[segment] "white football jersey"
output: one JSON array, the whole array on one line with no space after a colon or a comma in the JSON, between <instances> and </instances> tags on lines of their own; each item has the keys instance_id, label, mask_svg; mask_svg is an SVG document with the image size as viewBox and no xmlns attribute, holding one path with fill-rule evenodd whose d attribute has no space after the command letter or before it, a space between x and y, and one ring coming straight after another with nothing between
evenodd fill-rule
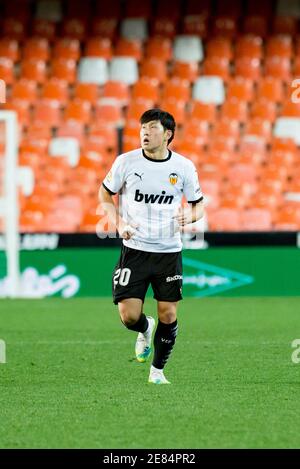
<instances>
[{"instance_id":1,"label":"white football jersey","mask_svg":"<svg viewBox=\"0 0 300 469\"><path fill-rule=\"evenodd\" d=\"M179 226L178 222L174 219L182 202L183 195L188 202L200 202L203 198L196 169L192 161L177 153L169 150L168 157L163 160L155 160L147 157L141 148L118 156L114 162L111 169L103 181L103 185L108 192L112 194L119 193L119 208L122 218L129 224L137 225L136 231L130 240L123 240L124 245L134 249L152 252L177 252L182 249L182 245Z\"/></svg>"}]
</instances>

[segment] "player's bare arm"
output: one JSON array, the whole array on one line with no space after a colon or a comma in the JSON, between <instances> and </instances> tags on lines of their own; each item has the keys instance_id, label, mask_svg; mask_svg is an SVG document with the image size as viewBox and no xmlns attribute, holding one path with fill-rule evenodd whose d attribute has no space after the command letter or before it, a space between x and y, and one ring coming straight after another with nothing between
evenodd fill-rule
<instances>
[{"instance_id":1,"label":"player's bare arm","mask_svg":"<svg viewBox=\"0 0 300 469\"><path fill-rule=\"evenodd\" d=\"M203 217L204 213L204 205L203 201L194 204L192 203L188 204L188 206L184 207L180 207L176 216L174 217L177 219L179 226L183 226L187 224L193 223L199 220Z\"/></svg>"},{"instance_id":2,"label":"player's bare arm","mask_svg":"<svg viewBox=\"0 0 300 469\"><path fill-rule=\"evenodd\" d=\"M122 218L119 213L118 209L115 204L113 200L112 195L101 185L99 192L99 199L103 209L107 215L111 224L118 230L120 236L126 240L128 240L134 235L135 231L135 226L128 225Z\"/></svg>"}]
</instances>

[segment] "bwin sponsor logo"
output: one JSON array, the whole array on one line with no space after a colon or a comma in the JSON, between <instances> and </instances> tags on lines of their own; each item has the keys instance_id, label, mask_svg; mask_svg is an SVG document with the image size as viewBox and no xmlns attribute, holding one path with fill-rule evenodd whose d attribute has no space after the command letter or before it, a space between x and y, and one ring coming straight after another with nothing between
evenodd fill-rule
<instances>
[{"instance_id":1,"label":"bwin sponsor logo","mask_svg":"<svg viewBox=\"0 0 300 469\"><path fill-rule=\"evenodd\" d=\"M137 189L135 192L135 195L134 200L138 202L143 202L152 204L157 202L159 204L171 204L174 198L174 196L168 195L164 195L167 193L163 190L161 194L144 194Z\"/></svg>"}]
</instances>

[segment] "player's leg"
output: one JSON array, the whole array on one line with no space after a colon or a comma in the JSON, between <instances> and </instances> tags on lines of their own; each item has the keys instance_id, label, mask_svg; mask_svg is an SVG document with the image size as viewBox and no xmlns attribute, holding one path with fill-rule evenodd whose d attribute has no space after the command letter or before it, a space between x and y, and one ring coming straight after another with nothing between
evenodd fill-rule
<instances>
[{"instance_id":1,"label":"player's leg","mask_svg":"<svg viewBox=\"0 0 300 469\"><path fill-rule=\"evenodd\" d=\"M147 254L140 251L128 248L123 245L119 261L114 269L112 285L114 303L119 306L119 311L122 323L129 329L139 333L136 344L136 354L138 361L144 362L150 356L151 350L151 339L155 324L154 318L146 317L142 310L144 300L149 284L149 273L147 270Z\"/></svg>"},{"instance_id":2,"label":"player's leg","mask_svg":"<svg viewBox=\"0 0 300 469\"><path fill-rule=\"evenodd\" d=\"M155 327L155 320L151 316L147 316L142 312L143 306L143 300L135 298L121 300L118 304L119 312L121 320L128 329L139 333L136 341L135 350L136 357L139 362L145 362L151 354L152 349L151 345L153 332Z\"/></svg>"},{"instance_id":3,"label":"player's leg","mask_svg":"<svg viewBox=\"0 0 300 469\"><path fill-rule=\"evenodd\" d=\"M154 293L154 297L157 301L158 323L154 338L154 356L152 365L150 371L149 382L160 384L168 384L163 371L166 364L174 347L178 329L177 320L177 302L182 299L182 260L181 253L172 253L170 254L164 254L159 260L158 265L159 267L156 274L152 280L152 285Z\"/></svg>"},{"instance_id":4,"label":"player's leg","mask_svg":"<svg viewBox=\"0 0 300 469\"><path fill-rule=\"evenodd\" d=\"M175 344L178 329L176 312L177 308L177 302L157 301L158 323L154 338L154 355L152 365L150 371L149 381L158 384L169 384L164 375L163 370L170 356Z\"/></svg>"}]
</instances>

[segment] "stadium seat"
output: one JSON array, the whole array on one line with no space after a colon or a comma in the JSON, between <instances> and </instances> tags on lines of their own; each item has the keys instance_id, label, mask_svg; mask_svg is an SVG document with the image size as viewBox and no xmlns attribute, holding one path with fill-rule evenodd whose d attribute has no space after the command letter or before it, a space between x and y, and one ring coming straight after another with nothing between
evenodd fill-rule
<instances>
[{"instance_id":1,"label":"stadium seat","mask_svg":"<svg viewBox=\"0 0 300 469\"><path fill-rule=\"evenodd\" d=\"M202 103L220 105L225 101L225 90L223 80L219 77L210 77L202 76L197 79L194 84L192 92L193 100L197 101L201 101Z\"/></svg>"},{"instance_id":2,"label":"stadium seat","mask_svg":"<svg viewBox=\"0 0 300 469\"><path fill-rule=\"evenodd\" d=\"M213 20L212 30L214 36L220 36L232 39L236 37L237 31L237 25L236 18L227 14L220 16L216 16Z\"/></svg>"},{"instance_id":3,"label":"stadium seat","mask_svg":"<svg viewBox=\"0 0 300 469\"><path fill-rule=\"evenodd\" d=\"M77 61L79 59L80 55L80 43L78 39L60 38L62 39L57 39L54 45L53 50L53 57L56 59L60 59L73 60Z\"/></svg>"},{"instance_id":4,"label":"stadium seat","mask_svg":"<svg viewBox=\"0 0 300 469\"><path fill-rule=\"evenodd\" d=\"M286 100L286 101L282 103L281 116L284 117L295 117L300 118L300 102L296 103L293 102L289 99Z\"/></svg>"},{"instance_id":5,"label":"stadium seat","mask_svg":"<svg viewBox=\"0 0 300 469\"><path fill-rule=\"evenodd\" d=\"M142 43L140 40L136 39L131 39L119 38L116 44L115 49L114 55L120 57L130 57L134 58L137 62L140 62L142 58L143 53L142 48Z\"/></svg>"},{"instance_id":6,"label":"stadium seat","mask_svg":"<svg viewBox=\"0 0 300 469\"><path fill-rule=\"evenodd\" d=\"M236 98L240 100L246 101L249 102L253 99L253 84L252 80L244 78L240 76L238 76L231 79L228 84L227 91L227 99Z\"/></svg>"},{"instance_id":7,"label":"stadium seat","mask_svg":"<svg viewBox=\"0 0 300 469\"><path fill-rule=\"evenodd\" d=\"M17 99L26 100L32 103L34 103L37 98L37 84L35 81L31 80L23 79L22 78L17 81L14 84L12 88L12 93L11 95L13 99Z\"/></svg>"},{"instance_id":8,"label":"stadium seat","mask_svg":"<svg viewBox=\"0 0 300 469\"><path fill-rule=\"evenodd\" d=\"M300 145L300 117L280 117L276 119L274 126L273 134L275 137L286 138L290 138L294 140L297 145Z\"/></svg>"},{"instance_id":9,"label":"stadium seat","mask_svg":"<svg viewBox=\"0 0 300 469\"><path fill-rule=\"evenodd\" d=\"M188 102L190 99L190 85L188 81L186 80L181 80L176 78L172 78L167 81L163 90L163 94L162 95L164 100L172 99L172 98L177 100L180 101Z\"/></svg>"},{"instance_id":10,"label":"stadium seat","mask_svg":"<svg viewBox=\"0 0 300 469\"><path fill-rule=\"evenodd\" d=\"M34 18L32 22L32 26L31 31L33 37L39 37L47 39L52 42L53 42L56 36L56 23L47 19L42 19Z\"/></svg>"},{"instance_id":11,"label":"stadium seat","mask_svg":"<svg viewBox=\"0 0 300 469\"><path fill-rule=\"evenodd\" d=\"M165 38L173 39L175 37L177 30L177 21L173 19L168 16L161 18L157 17L153 19L151 31L151 36L157 36Z\"/></svg>"},{"instance_id":12,"label":"stadium seat","mask_svg":"<svg viewBox=\"0 0 300 469\"><path fill-rule=\"evenodd\" d=\"M91 103L88 101L84 101L77 98L75 98L67 104L67 105L64 112L64 119L67 120L75 120L82 123L87 125L90 123L91 117Z\"/></svg>"},{"instance_id":13,"label":"stadium seat","mask_svg":"<svg viewBox=\"0 0 300 469\"><path fill-rule=\"evenodd\" d=\"M267 39L266 44L266 58L275 56L288 59L291 59L293 54L293 49L292 38L290 35L286 35L280 34L281 35L272 36Z\"/></svg>"},{"instance_id":14,"label":"stadium seat","mask_svg":"<svg viewBox=\"0 0 300 469\"><path fill-rule=\"evenodd\" d=\"M66 81L55 78L50 78L49 80L45 82L42 91L42 98L53 100L58 100L63 105L65 105L69 98L69 92L68 85Z\"/></svg>"},{"instance_id":15,"label":"stadium seat","mask_svg":"<svg viewBox=\"0 0 300 469\"><path fill-rule=\"evenodd\" d=\"M235 209L229 208L222 208L214 211L209 217L208 222L209 230L214 231L241 231L240 212Z\"/></svg>"},{"instance_id":16,"label":"stadium seat","mask_svg":"<svg viewBox=\"0 0 300 469\"><path fill-rule=\"evenodd\" d=\"M31 39L27 39L23 48L23 58L28 59L42 60L45 61L49 60L50 52L49 44L47 39L45 38L29 38Z\"/></svg>"},{"instance_id":17,"label":"stadium seat","mask_svg":"<svg viewBox=\"0 0 300 469\"><path fill-rule=\"evenodd\" d=\"M258 99L262 98L278 103L282 102L283 96L283 84L281 79L276 78L268 76L269 77L262 77L257 85L257 97Z\"/></svg>"},{"instance_id":18,"label":"stadium seat","mask_svg":"<svg viewBox=\"0 0 300 469\"><path fill-rule=\"evenodd\" d=\"M173 64L171 75L174 79L175 78L183 80L187 80L191 83L194 83L197 78L199 73L199 69L198 64L197 62L184 62L174 61Z\"/></svg>"},{"instance_id":19,"label":"stadium seat","mask_svg":"<svg viewBox=\"0 0 300 469\"><path fill-rule=\"evenodd\" d=\"M15 78L14 73L14 65L12 60L8 58L4 58L0 57L0 79L4 81L6 85L10 85L14 82Z\"/></svg>"},{"instance_id":20,"label":"stadium seat","mask_svg":"<svg viewBox=\"0 0 300 469\"><path fill-rule=\"evenodd\" d=\"M249 164L249 165L239 163L235 163L232 167L229 168L227 173L226 175L229 181L239 181L239 183L255 183L257 179L257 173L256 168Z\"/></svg>"},{"instance_id":21,"label":"stadium seat","mask_svg":"<svg viewBox=\"0 0 300 469\"><path fill-rule=\"evenodd\" d=\"M227 82L230 76L230 66L229 62L227 58L211 57L209 57L204 60L203 65L203 75L210 76L217 76L221 78L226 82Z\"/></svg>"},{"instance_id":22,"label":"stadium seat","mask_svg":"<svg viewBox=\"0 0 300 469\"><path fill-rule=\"evenodd\" d=\"M147 42L145 50L145 57L153 59L156 59L164 61L171 61L173 53L171 40L169 38L161 37L150 37Z\"/></svg>"},{"instance_id":23,"label":"stadium seat","mask_svg":"<svg viewBox=\"0 0 300 469\"><path fill-rule=\"evenodd\" d=\"M273 102L268 100L262 99L261 100L255 101L253 102L250 113L251 118L257 118L265 120L269 120L272 124L275 121L277 112L276 109L276 103Z\"/></svg>"},{"instance_id":24,"label":"stadium seat","mask_svg":"<svg viewBox=\"0 0 300 469\"><path fill-rule=\"evenodd\" d=\"M38 0L38 1L36 5L36 10L35 17L39 19L49 20L52 21L57 22L61 22L63 19L63 12L62 5L60 1L42 0Z\"/></svg>"},{"instance_id":25,"label":"stadium seat","mask_svg":"<svg viewBox=\"0 0 300 469\"><path fill-rule=\"evenodd\" d=\"M257 59L259 60L263 58L263 42L262 37L251 34L246 34L239 37L236 42L235 55L236 58L240 58Z\"/></svg>"},{"instance_id":26,"label":"stadium seat","mask_svg":"<svg viewBox=\"0 0 300 469\"><path fill-rule=\"evenodd\" d=\"M28 138L36 139L45 139L50 141L52 134L51 128L48 125L48 124L43 121L35 120L34 122L29 124L26 129L26 131Z\"/></svg>"},{"instance_id":27,"label":"stadium seat","mask_svg":"<svg viewBox=\"0 0 300 469\"><path fill-rule=\"evenodd\" d=\"M47 125L50 127L57 127L61 121L61 117L60 102L55 99L41 99L35 103L34 112L34 120L39 121L43 121L45 125Z\"/></svg>"},{"instance_id":28,"label":"stadium seat","mask_svg":"<svg viewBox=\"0 0 300 469\"><path fill-rule=\"evenodd\" d=\"M211 135L213 139L217 138L218 137L229 137L233 138L237 141L240 135L240 124L238 120L234 120L225 118L226 119L218 119L213 128L212 131Z\"/></svg>"},{"instance_id":29,"label":"stadium seat","mask_svg":"<svg viewBox=\"0 0 300 469\"><path fill-rule=\"evenodd\" d=\"M133 18L127 17L122 20L120 26L120 33L122 38L131 39L137 39L143 41L147 40L148 34L148 30L146 18L141 17Z\"/></svg>"},{"instance_id":30,"label":"stadium seat","mask_svg":"<svg viewBox=\"0 0 300 469\"><path fill-rule=\"evenodd\" d=\"M78 120L72 118L61 123L57 129L56 134L57 137L71 137L77 139L81 146L83 144L85 136L85 131L84 124L82 121Z\"/></svg>"},{"instance_id":31,"label":"stadium seat","mask_svg":"<svg viewBox=\"0 0 300 469\"><path fill-rule=\"evenodd\" d=\"M97 122L105 122L117 127L123 127L123 117L121 108L120 103L116 100L112 98L103 98L97 102L95 106L95 117Z\"/></svg>"},{"instance_id":32,"label":"stadium seat","mask_svg":"<svg viewBox=\"0 0 300 469\"><path fill-rule=\"evenodd\" d=\"M20 56L19 45L18 41L14 39L6 38L1 38L0 41L0 55L1 59L6 58L6 59L10 59L14 63L18 61Z\"/></svg>"},{"instance_id":33,"label":"stadium seat","mask_svg":"<svg viewBox=\"0 0 300 469\"><path fill-rule=\"evenodd\" d=\"M104 38L107 38L111 40L114 40L116 35L117 29L118 21L117 17L112 16L110 17L97 17L93 18L92 23L92 35Z\"/></svg>"},{"instance_id":34,"label":"stadium seat","mask_svg":"<svg viewBox=\"0 0 300 469\"><path fill-rule=\"evenodd\" d=\"M76 80L76 64L75 60L69 59L58 58L53 60L51 66L52 69L51 76L61 80L65 80L68 84L73 84Z\"/></svg>"},{"instance_id":35,"label":"stadium seat","mask_svg":"<svg viewBox=\"0 0 300 469\"><path fill-rule=\"evenodd\" d=\"M167 71L166 62L163 60L158 59L154 58L146 58L148 59L144 59L141 65L140 74L141 77L145 77L157 79L158 83L165 83L167 79Z\"/></svg>"},{"instance_id":36,"label":"stadium seat","mask_svg":"<svg viewBox=\"0 0 300 469\"><path fill-rule=\"evenodd\" d=\"M183 17L182 33L185 35L196 35L202 38L206 38L208 33L208 18L203 15L199 14L197 15L187 15Z\"/></svg>"},{"instance_id":37,"label":"stadium seat","mask_svg":"<svg viewBox=\"0 0 300 469\"><path fill-rule=\"evenodd\" d=\"M245 18L243 26L243 32L246 34L251 34L259 36L263 38L267 37L268 29L267 17L260 15L249 15L245 17Z\"/></svg>"},{"instance_id":38,"label":"stadium seat","mask_svg":"<svg viewBox=\"0 0 300 469\"><path fill-rule=\"evenodd\" d=\"M119 81L125 83L129 85L133 85L139 78L138 69L137 63L135 59L131 57L118 57L116 56L112 58L110 65L109 79L113 81Z\"/></svg>"},{"instance_id":39,"label":"stadium seat","mask_svg":"<svg viewBox=\"0 0 300 469\"><path fill-rule=\"evenodd\" d=\"M265 62L265 70L264 72L265 76L269 76L280 79L285 82L289 82L291 79L291 63L289 58L276 56L269 56L271 57L266 57Z\"/></svg>"},{"instance_id":40,"label":"stadium seat","mask_svg":"<svg viewBox=\"0 0 300 469\"><path fill-rule=\"evenodd\" d=\"M47 66L45 61L33 59L27 59L29 60L24 59L22 62L21 67L21 77L26 79L35 81L39 84L41 84L45 82L47 78Z\"/></svg>"},{"instance_id":41,"label":"stadium seat","mask_svg":"<svg viewBox=\"0 0 300 469\"><path fill-rule=\"evenodd\" d=\"M248 79L252 79L254 81L258 81L260 77L261 73L261 66L260 59L256 58L248 57L237 57L235 61L235 74L236 76L240 76Z\"/></svg>"},{"instance_id":42,"label":"stadium seat","mask_svg":"<svg viewBox=\"0 0 300 469\"><path fill-rule=\"evenodd\" d=\"M251 136L249 135L254 135L260 137L262 137L265 141L269 143L271 139L272 133L272 124L269 120L258 118L252 118L247 121L245 125L244 131L244 135Z\"/></svg>"},{"instance_id":43,"label":"stadium seat","mask_svg":"<svg viewBox=\"0 0 300 469\"><path fill-rule=\"evenodd\" d=\"M193 62L202 61L204 56L203 50L203 46L201 40L198 36L181 35L175 37L174 42L174 59L183 62Z\"/></svg>"},{"instance_id":44,"label":"stadium seat","mask_svg":"<svg viewBox=\"0 0 300 469\"><path fill-rule=\"evenodd\" d=\"M84 101L87 101L93 104L98 100L99 96L99 88L97 84L93 83L81 83L79 82L75 84L74 91L74 97Z\"/></svg>"},{"instance_id":45,"label":"stadium seat","mask_svg":"<svg viewBox=\"0 0 300 469\"><path fill-rule=\"evenodd\" d=\"M17 114L19 124L23 126L28 126L31 120L31 110L29 105L28 100L20 99L8 99L7 102L1 105L2 109L15 111Z\"/></svg>"},{"instance_id":46,"label":"stadium seat","mask_svg":"<svg viewBox=\"0 0 300 469\"><path fill-rule=\"evenodd\" d=\"M85 37L87 32L87 23L85 18L83 17L69 17L64 20L62 27L62 36L71 39L79 40L80 41L84 40ZM77 4L74 1L73 4ZM74 57L70 57L68 58L72 58ZM87 3L82 3L85 4Z\"/></svg>"},{"instance_id":47,"label":"stadium seat","mask_svg":"<svg viewBox=\"0 0 300 469\"><path fill-rule=\"evenodd\" d=\"M211 58L211 57L223 59L227 59L228 61L232 60L233 56L232 44L230 39L225 37L219 36L220 37L215 37L211 39L206 42L206 57Z\"/></svg>"},{"instance_id":48,"label":"stadium seat","mask_svg":"<svg viewBox=\"0 0 300 469\"><path fill-rule=\"evenodd\" d=\"M293 36L296 34L297 30L297 18L292 16L290 16L278 15L273 18L272 30L273 34L288 34Z\"/></svg>"},{"instance_id":49,"label":"stadium seat","mask_svg":"<svg viewBox=\"0 0 300 469\"><path fill-rule=\"evenodd\" d=\"M189 118L192 120L197 120L202 121L204 120L210 123L211 123L215 122L217 110L215 105L210 103L204 103L197 101L193 101L191 105L190 114Z\"/></svg>"},{"instance_id":50,"label":"stadium seat","mask_svg":"<svg viewBox=\"0 0 300 469\"><path fill-rule=\"evenodd\" d=\"M87 57L95 57L102 58L106 60L110 60L112 57L113 53L111 40L108 38L96 37L94 38L89 38L86 43L85 46L85 54L83 54Z\"/></svg>"},{"instance_id":51,"label":"stadium seat","mask_svg":"<svg viewBox=\"0 0 300 469\"><path fill-rule=\"evenodd\" d=\"M236 120L242 123L246 122L247 118L248 111L247 107L247 103L238 99L234 98L228 100L222 105L222 109L221 114L223 118L231 119Z\"/></svg>"},{"instance_id":52,"label":"stadium seat","mask_svg":"<svg viewBox=\"0 0 300 469\"><path fill-rule=\"evenodd\" d=\"M176 99L172 98L171 99L167 98L162 100L161 105L162 109L166 110L168 112L173 115L177 125L182 125L184 124L186 119L185 104L183 101L177 101Z\"/></svg>"},{"instance_id":53,"label":"stadium seat","mask_svg":"<svg viewBox=\"0 0 300 469\"><path fill-rule=\"evenodd\" d=\"M130 98L129 89L127 84L121 81L114 81L110 80L105 83L103 90L103 97L106 98L112 98L118 101L121 106L126 106L128 103Z\"/></svg>"},{"instance_id":54,"label":"stadium seat","mask_svg":"<svg viewBox=\"0 0 300 469\"><path fill-rule=\"evenodd\" d=\"M154 104L152 100L137 98L139 99L133 100L129 103L129 105L127 111L126 118L138 121L143 113L147 110L151 108L153 108Z\"/></svg>"},{"instance_id":55,"label":"stadium seat","mask_svg":"<svg viewBox=\"0 0 300 469\"><path fill-rule=\"evenodd\" d=\"M270 211L268 209L258 208L251 208L241 212L241 225L243 230L248 231L270 231L272 226L272 219Z\"/></svg>"},{"instance_id":56,"label":"stadium seat","mask_svg":"<svg viewBox=\"0 0 300 469\"><path fill-rule=\"evenodd\" d=\"M133 85L132 92L132 98L136 100L137 99L146 99L153 101L157 105L160 99L160 93L157 81L155 79L151 79L146 77L142 77Z\"/></svg>"},{"instance_id":57,"label":"stadium seat","mask_svg":"<svg viewBox=\"0 0 300 469\"><path fill-rule=\"evenodd\" d=\"M93 83L99 85L105 84L108 79L108 65L106 59L101 58L97 57L85 57L80 59L78 67L77 80L82 83Z\"/></svg>"},{"instance_id":58,"label":"stadium seat","mask_svg":"<svg viewBox=\"0 0 300 469\"><path fill-rule=\"evenodd\" d=\"M1 33L2 31L2 37L6 37L12 39L18 40L19 41L23 41L27 34L27 21L22 20L15 17L5 17L2 22Z\"/></svg>"}]
</instances>

